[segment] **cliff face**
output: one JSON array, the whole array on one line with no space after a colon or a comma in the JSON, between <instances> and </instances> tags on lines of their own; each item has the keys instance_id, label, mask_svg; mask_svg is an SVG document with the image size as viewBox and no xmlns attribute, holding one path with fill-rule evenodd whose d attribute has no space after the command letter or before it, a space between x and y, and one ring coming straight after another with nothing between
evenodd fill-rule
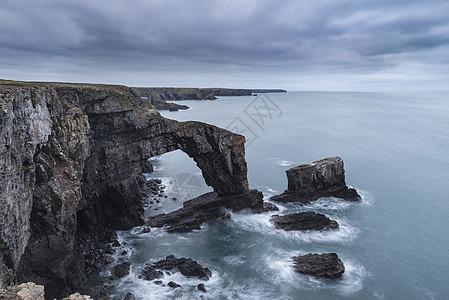
<instances>
[{"instance_id":1,"label":"cliff face","mask_svg":"<svg viewBox=\"0 0 449 300\"><path fill-rule=\"evenodd\" d=\"M82 241L107 228L118 229L128 229L143 223L143 211L140 200L144 197L142 170L149 168L148 158L180 148L196 161L206 181L220 195L233 195L247 191L246 163L244 156L244 137L214 126L197 122L178 122L161 117L150 104L129 88L120 86L97 86L89 85L0 82L0 287L16 281L31 281L47 285L49 298L81 287L86 281Z\"/></svg>"}]
</instances>

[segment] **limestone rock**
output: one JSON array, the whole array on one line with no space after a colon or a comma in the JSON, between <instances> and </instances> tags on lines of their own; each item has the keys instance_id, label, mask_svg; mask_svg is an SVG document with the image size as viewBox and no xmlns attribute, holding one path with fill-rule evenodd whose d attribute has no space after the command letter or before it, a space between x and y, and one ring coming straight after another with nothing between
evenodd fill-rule
<instances>
[{"instance_id":1,"label":"limestone rock","mask_svg":"<svg viewBox=\"0 0 449 300\"><path fill-rule=\"evenodd\" d=\"M336 221L329 218L322 214L317 213L313 212L302 212L300 213L290 214L281 216L277 215L272 216L270 221L274 224L277 229L283 229L287 231L302 230L321 230L338 229L339 225Z\"/></svg>"},{"instance_id":2,"label":"limestone rock","mask_svg":"<svg viewBox=\"0 0 449 300\"><path fill-rule=\"evenodd\" d=\"M16 277L20 281L31 281L46 285L47 298L55 298L81 288L87 281L86 271L102 267L107 260L100 251L104 244L111 242L110 229L126 230L143 224L143 209L141 199L146 196L145 179L141 173L152 169L147 163L150 157L179 149L187 153L197 164L203 173L206 183L212 186L217 194L224 196L244 194L248 190L247 169L245 158L244 137L214 126L198 122L179 122L163 118L150 103L128 87L81 84L13 82L0 80L0 141L0 188L0 288L10 285Z\"/></svg>"},{"instance_id":3,"label":"limestone rock","mask_svg":"<svg viewBox=\"0 0 449 300\"><path fill-rule=\"evenodd\" d=\"M93 300L90 296L84 295L78 294L80 293L76 293L71 295L67 298L63 298L65 299L70 300Z\"/></svg>"},{"instance_id":4,"label":"limestone rock","mask_svg":"<svg viewBox=\"0 0 449 300\"><path fill-rule=\"evenodd\" d=\"M298 272L304 274L311 275L318 278L321 277L330 278L334 278L341 277L345 270L344 264L340 259L336 253L314 254L309 253L309 254L302 256L298 256L291 258L294 262L294 269Z\"/></svg>"},{"instance_id":5,"label":"limestone rock","mask_svg":"<svg viewBox=\"0 0 449 300\"><path fill-rule=\"evenodd\" d=\"M343 160L339 157L331 157L309 164L305 164L286 170L288 181L288 188L280 195L271 197L271 200L283 202L298 202L307 203L316 200L321 197L335 197L344 199L348 201L356 201L361 199L355 189L348 188L345 181L345 174Z\"/></svg>"},{"instance_id":6,"label":"limestone rock","mask_svg":"<svg viewBox=\"0 0 449 300\"><path fill-rule=\"evenodd\" d=\"M44 286L40 285L36 285L35 283L31 282L26 282L28 283L23 283L17 286L18 291L17 294L21 299L26 300L45 300Z\"/></svg>"}]
</instances>

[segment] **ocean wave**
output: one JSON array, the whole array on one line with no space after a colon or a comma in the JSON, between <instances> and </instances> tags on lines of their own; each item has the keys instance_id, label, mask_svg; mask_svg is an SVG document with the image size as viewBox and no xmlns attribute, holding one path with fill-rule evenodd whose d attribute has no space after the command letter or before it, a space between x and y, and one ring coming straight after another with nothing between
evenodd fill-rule
<instances>
[{"instance_id":1,"label":"ocean wave","mask_svg":"<svg viewBox=\"0 0 449 300\"><path fill-rule=\"evenodd\" d=\"M236 227L241 230L256 232L262 235L280 238L286 240L291 240L303 243L311 243L315 242L328 243L338 242L339 243L346 243L355 239L359 231L354 227L347 223L344 219L338 218L333 218L340 224L340 228L336 230L316 231L308 230L310 231L287 231L280 229L276 229L270 221L271 216L275 213L256 214L252 214L230 213L232 214L230 225Z\"/></svg>"},{"instance_id":2,"label":"ocean wave","mask_svg":"<svg viewBox=\"0 0 449 300\"><path fill-rule=\"evenodd\" d=\"M292 166L296 164L295 162L283 159L275 158L274 158L270 160L272 160L275 166L287 167Z\"/></svg>"},{"instance_id":3,"label":"ocean wave","mask_svg":"<svg viewBox=\"0 0 449 300\"><path fill-rule=\"evenodd\" d=\"M275 282L273 284L287 286L292 289L296 289L312 291L327 290L341 295L348 296L353 294L363 288L363 280L369 275L365 268L360 264L351 259L341 258L345 266L345 271L341 278L335 279L316 278L312 276L300 274L294 271L293 264L290 257L307 254L299 251L288 251L277 249L268 254L263 256L264 266L261 266L261 273Z\"/></svg>"}]
</instances>

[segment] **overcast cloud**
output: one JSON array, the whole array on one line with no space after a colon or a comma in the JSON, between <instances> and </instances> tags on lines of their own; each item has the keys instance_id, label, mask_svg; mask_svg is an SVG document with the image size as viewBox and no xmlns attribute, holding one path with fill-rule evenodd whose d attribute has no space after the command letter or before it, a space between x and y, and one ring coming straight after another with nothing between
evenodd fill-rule
<instances>
[{"instance_id":1,"label":"overcast cloud","mask_svg":"<svg viewBox=\"0 0 449 300\"><path fill-rule=\"evenodd\" d=\"M0 78L10 79L116 83L137 86L198 86L286 88L296 90L368 90L449 89L449 1L400 1L382 0L360 1L330 0L321 1L205 0L187 1L165 0L129 0L125 1L105 0L0 0Z\"/></svg>"}]
</instances>

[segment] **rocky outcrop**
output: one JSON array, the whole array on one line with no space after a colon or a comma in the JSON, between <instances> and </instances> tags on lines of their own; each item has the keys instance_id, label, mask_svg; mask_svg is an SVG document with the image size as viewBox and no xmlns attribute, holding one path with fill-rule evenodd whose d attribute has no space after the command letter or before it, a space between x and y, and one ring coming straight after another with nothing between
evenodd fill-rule
<instances>
[{"instance_id":1,"label":"rocky outcrop","mask_svg":"<svg viewBox=\"0 0 449 300\"><path fill-rule=\"evenodd\" d=\"M214 126L197 122L178 122L161 117L151 104L127 87L98 85L34 83L0 81L0 286L5 286L15 281L33 281L39 284L45 284L47 297L55 297L79 288L86 282L85 247L94 247L111 239L104 229L129 229L144 222L141 198L146 195L142 187L145 181L141 173L149 168L148 161L149 157L180 149L192 157L202 171L207 184L211 185L217 194L222 196L244 194L248 190L246 162L244 156L244 137Z\"/></svg>"},{"instance_id":2,"label":"rocky outcrop","mask_svg":"<svg viewBox=\"0 0 449 300\"><path fill-rule=\"evenodd\" d=\"M273 215L270 221L274 224L276 228L281 229L288 231L301 230L321 230L338 229L339 225L337 221L331 219L322 214L317 213L313 212L303 212L281 216L277 215Z\"/></svg>"},{"instance_id":3,"label":"rocky outcrop","mask_svg":"<svg viewBox=\"0 0 449 300\"><path fill-rule=\"evenodd\" d=\"M286 90L278 89L236 89L214 88L160 88L137 87L133 88L133 91L140 96L149 100L156 110L179 110L188 109L189 107L185 105L181 105L167 102L165 101L188 100L213 100L217 99L216 96L250 96L256 93L277 93L286 92Z\"/></svg>"},{"instance_id":4,"label":"rocky outcrop","mask_svg":"<svg viewBox=\"0 0 449 300\"><path fill-rule=\"evenodd\" d=\"M280 195L271 197L271 200L283 202L298 202L307 203L311 201L316 200L321 197L335 197L344 199L348 201L356 201L361 199L355 189L348 188L345 181L345 174L343 160L339 157L331 157L308 164L304 164L287 170L288 188Z\"/></svg>"},{"instance_id":5,"label":"rocky outcrop","mask_svg":"<svg viewBox=\"0 0 449 300\"><path fill-rule=\"evenodd\" d=\"M190 258L177 258L173 255L169 255L163 260L155 262L146 266L142 271L139 277L148 280L152 280L163 277L163 271L179 272L183 275L189 278L196 278L204 280L209 280L212 275L212 273L209 269L202 266L196 261L195 261Z\"/></svg>"},{"instance_id":6,"label":"rocky outcrop","mask_svg":"<svg viewBox=\"0 0 449 300\"><path fill-rule=\"evenodd\" d=\"M302 256L297 256L292 258L294 265L294 269L298 272L304 274L311 275L317 278L323 277L326 278L336 278L341 277L345 270L344 264L340 259L336 253L314 254L309 253L309 254Z\"/></svg>"},{"instance_id":7,"label":"rocky outcrop","mask_svg":"<svg viewBox=\"0 0 449 300\"><path fill-rule=\"evenodd\" d=\"M256 190L251 190L237 195L225 196L221 196L214 192L208 193L183 203L183 208L167 214L158 215L150 218L147 224L153 227L165 227L166 232L187 232L196 229L200 229L201 224L231 218L226 209L234 211L240 211L244 209L248 209L255 213L259 213L263 211L263 194Z\"/></svg>"}]
</instances>

